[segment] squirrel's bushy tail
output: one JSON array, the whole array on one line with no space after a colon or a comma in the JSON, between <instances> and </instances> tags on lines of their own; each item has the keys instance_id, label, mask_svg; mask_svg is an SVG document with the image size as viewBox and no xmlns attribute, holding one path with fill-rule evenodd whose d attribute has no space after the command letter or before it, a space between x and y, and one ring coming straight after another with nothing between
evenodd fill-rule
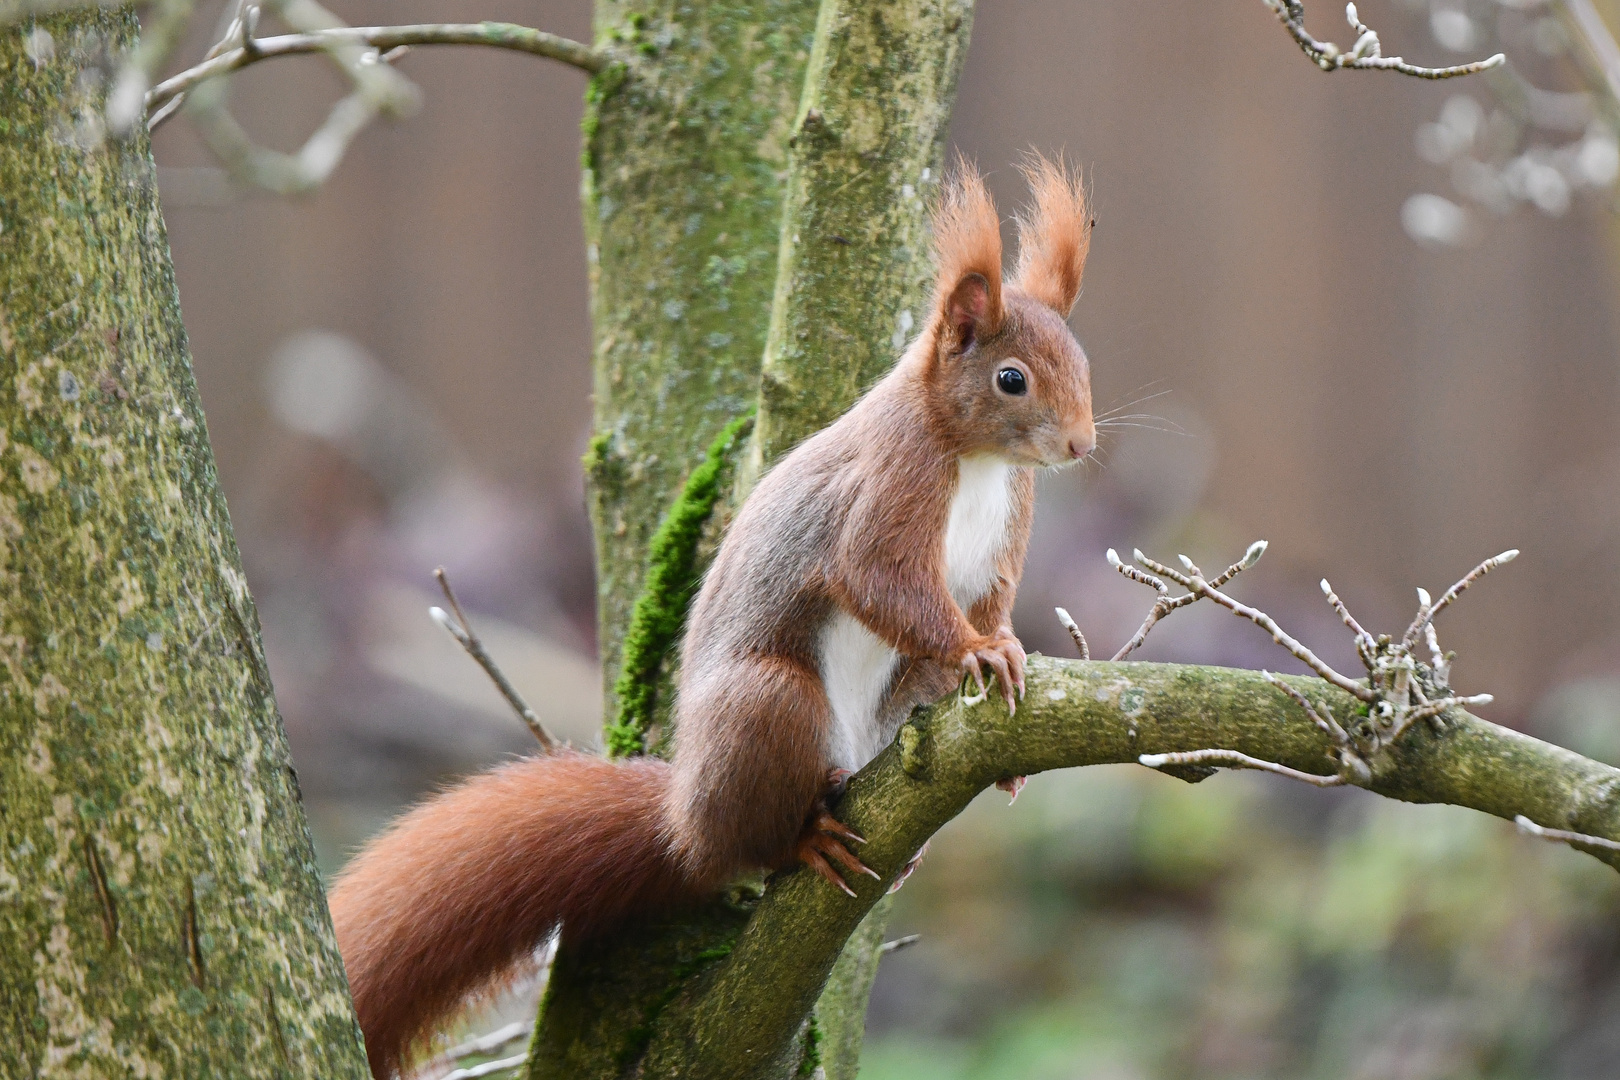
<instances>
[{"instance_id":1,"label":"squirrel's bushy tail","mask_svg":"<svg viewBox=\"0 0 1620 1080\"><path fill-rule=\"evenodd\" d=\"M380 1080L394 1075L434 1024L525 959L562 922L571 938L603 932L637 913L687 900L700 890L685 879L668 851L659 819L670 776L668 764L651 757L615 762L567 751L507 764L469 780L412 810L362 850L339 877L331 894L331 911L373 1072Z\"/></svg>"}]
</instances>

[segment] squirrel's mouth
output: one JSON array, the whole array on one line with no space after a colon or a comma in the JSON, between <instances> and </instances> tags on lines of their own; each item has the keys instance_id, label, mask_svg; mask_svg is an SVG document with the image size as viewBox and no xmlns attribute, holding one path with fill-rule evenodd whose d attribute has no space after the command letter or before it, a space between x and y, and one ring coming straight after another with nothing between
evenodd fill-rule
<instances>
[{"instance_id":1,"label":"squirrel's mouth","mask_svg":"<svg viewBox=\"0 0 1620 1080\"><path fill-rule=\"evenodd\" d=\"M1090 453L1089 448L1085 454L1075 455L1068 440L1057 438L1042 446L1030 456L1034 459L1031 463L1048 470L1059 470L1071 467L1086 459Z\"/></svg>"}]
</instances>

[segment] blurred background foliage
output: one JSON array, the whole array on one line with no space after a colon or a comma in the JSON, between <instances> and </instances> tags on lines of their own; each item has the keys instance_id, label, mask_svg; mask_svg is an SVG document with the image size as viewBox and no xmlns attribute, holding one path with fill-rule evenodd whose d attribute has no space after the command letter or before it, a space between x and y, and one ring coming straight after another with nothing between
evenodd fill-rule
<instances>
[{"instance_id":1,"label":"blurred background foliage","mask_svg":"<svg viewBox=\"0 0 1620 1080\"><path fill-rule=\"evenodd\" d=\"M1620 764L1620 310L1612 129L1575 109L1551 132L1517 119L1483 80L1435 84L1371 73L1322 74L1307 64L1258 0L983 0L951 134L1011 210L1023 190L1009 166L1026 146L1067 150L1090 173L1099 217L1086 290L1073 321L1093 360L1098 410L1118 410L1097 465L1044 479L1016 628L1030 647L1071 654L1050 608L1064 604L1106 655L1133 631L1150 598L1104 565L1104 548L1180 551L1214 565L1264 536L1271 553L1237 588L1342 669L1354 665L1349 641L1314 586L1324 574L1369 627L1405 625L1417 585L1441 589L1482 557L1514 545L1526 553L1444 617L1459 691L1497 694L1486 716ZM433 567L444 563L485 641L555 732L591 744L601 729L590 556L580 474L590 411L585 256L578 205L580 74L529 56L423 48L402 63L426 93L419 116L366 132L325 188L297 201L235 191L181 123L159 133L160 180L199 382L317 840L326 868L422 792L531 744L483 676L428 619ZM901 895L894 930L923 940L885 961L873 999L866 1077L1428 1080L1611 1077L1620 1073L1620 880L1595 862L1474 814L1225 773L1197 786L1126 767L1035 777L1012 809L993 791L947 829ZM1546 5L1530 0L1367 0L1360 8L1392 54L1441 65L1502 48L1537 87L1573 95L1586 85ZM294 146L343 86L316 58L260 65L234 83L236 113L267 144ZM450 11L438 0L353 0L332 5L350 23L509 19L589 40L585 0L485 0ZM1140 657L1295 670L1255 627L1195 606L1157 628ZM1309 6L1318 35L1346 40L1334 2ZM189 56L211 39L202 18Z\"/></svg>"},{"instance_id":2,"label":"blurred background foliage","mask_svg":"<svg viewBox=\"0 0 1620 1080\"><path fill-rule=\"evenodd\" d=\"M923 870L901 891L894 931L923 933L923 942L886 960L874 997L863 1077L1022 1078L1352 1078L1358 1080L1611 1077L1620 1058L1620 880L1597 862L1521 840L1499 823L1457 808L1394 806L1358 792L1320 794L1260 777L1221 775L1195 787L1120 766L1034 778L1013 808L987 795L936 840Z\"/></svg>"}]
</instances>

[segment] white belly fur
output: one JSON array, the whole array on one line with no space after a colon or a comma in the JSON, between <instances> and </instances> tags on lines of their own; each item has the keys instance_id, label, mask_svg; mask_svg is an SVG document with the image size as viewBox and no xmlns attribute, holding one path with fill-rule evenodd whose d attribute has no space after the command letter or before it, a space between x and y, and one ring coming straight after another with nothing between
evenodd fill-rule
<instances>
[{"instance_id":1,"label":"white belly fur","mask_svg":"<svg viewBox=\"0 0 1620 1080\"><path fill-rule=\"evenodd\" d=\"M853 617L841 612L834 615L823 629L820 642L821 676L835 718L828 739L829 760L838 768L858 770L881 750L893 733L881 730L875 719L900 655ZM987 454L959 459L959 483L948 514L945 542L946 578L950 593L964 611L993 588L997 574L997 559L1004 547L1011 510L1011 465Z\"/></svg>"},{"instance_id":2,"label":"white belly fur","mask_svg":"<svg viewBox=\"0 0 1620 1080\"><path fill-rule=\"evenodd\" d=\"M1011 479L1013 466L990 454L959 458L958 486L950 508L945 540L946 583L958 604L965 611L992 589L997 579L997 560L1005 546L1011 511Z\"/></svg>"},{"instance_id":3,"label":"white belly fur","mask_svg":"<svg viewBox=\"0 0 1620 1080\"><path fill-rule=\"evenodd\" d=\"M830 619L821 637L821 674L834 717L828 740L828 758L835 767L856 771L881 750L885 741L875 718L899 656L897 652L853 617L840 611Z\"/></svg>"}]
</instances>

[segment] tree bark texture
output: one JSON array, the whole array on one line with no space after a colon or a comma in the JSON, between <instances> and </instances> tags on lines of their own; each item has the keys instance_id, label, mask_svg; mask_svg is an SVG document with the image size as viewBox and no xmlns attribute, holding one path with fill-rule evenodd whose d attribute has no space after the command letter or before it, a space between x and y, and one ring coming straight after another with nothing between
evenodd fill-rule
<instances>
[{"instance_id":1,"label":"tree bark texture","mask_svg":"<svg viewBox=\"0 0 1620 1080\"><path fill-rule=\"evenodd\" d=\"M0 1075L111 1077L356 1077L368 1074L242 572L193 381L147 140L105 141L99 122L106 81L138 33L132 12L96 10L0 28L0 1048Z\"/></svg>"},{"instance_id":2,"label":"tree bark texture","mask_svg":"<svg viewBox=\"0 0 1620 1080\"><path fill-rule=\"evenodd\" d=\"M622 58L592 81L585 124L585 209L595 336L596 433L586 462L597 543L600 646L607 686L615 679L627 616L643 584L648 541L683 480L721 426L757 402L759 418L738 483L739 495L774 459L842 413L888 366L920 325L931 284L927 226L928 200L940 177L946 129L971 25L971 4L958 0L739 2L702 5L598 4L597 44ZM726 953L753 898L744 895L656 938L675 950L627 939L559 959L537 1031L530 1076L615 1076L639 1061L667 1004L683 984ZM790 1076L814 1057L829 1077L853 1076L886 908L868 923L820 1009L776 1071ZM680 1073L689 1064L675 1055L655 1075ZM588 1012L602 1020L584 1029L574 1022ZM611 1001L600 1001L601 987L617 986Z\"/></svg>"},{"instance_id":3,"label":"tree bark texture","mask_svg":"<svg viewBox=\"0 0 1620 1080\"><path fill-rule=\"evenodd\" d=\"M688 472L724 426L755 403L771 299L790 129L811 44L817 6L808 0L729 0L671 5L643 0L601 0L596 9L596 44L621 58L590 80L584 124L584 208L594 341L595 432L587 459L590 507L597 548L599 647L609 696L617 673L623 633L644 578L649 540Z\"/></svg>"}]
</instances>

